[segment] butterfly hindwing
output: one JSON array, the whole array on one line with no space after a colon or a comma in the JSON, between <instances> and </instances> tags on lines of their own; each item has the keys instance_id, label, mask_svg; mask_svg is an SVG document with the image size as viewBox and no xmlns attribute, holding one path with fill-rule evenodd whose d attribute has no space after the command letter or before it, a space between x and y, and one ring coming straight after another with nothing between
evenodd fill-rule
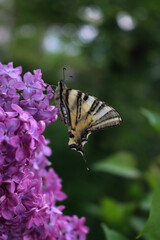
<instances>
[{"instance_id":1,"label":"butterfly hindwing","mask_svg":"<svg viewBox=\"0 0 160 240\"><path fill-rule=\"evenodd\" d=\"M121 118L119 114L110 106L94 97L77 90L68 89L62 81L60 81L57 88L55 92L55 101L57 106L59 110L59 114L61 119L68 127L69 139L69 144L68 142L69 147L75 149L80 152L81 152L84 157L83 147L88 140L89 134L95 131L103 129L106 127L111 127L116 126L121 124Z\"/></svg>"}]
</instances>

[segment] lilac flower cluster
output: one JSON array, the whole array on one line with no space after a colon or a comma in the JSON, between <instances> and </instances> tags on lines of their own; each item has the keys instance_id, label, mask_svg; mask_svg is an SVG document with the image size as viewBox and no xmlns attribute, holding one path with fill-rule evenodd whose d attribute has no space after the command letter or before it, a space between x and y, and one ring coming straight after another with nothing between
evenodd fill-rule
<instances>
[{"instance_id":1,"label":"lilac flower cluster","mask_svg":"<svg viewBox=\"0 0 160 240\"><path fill-rule=\"evenodd\" d=\"M85 240L89 229L85 225L85 217L79 218L76 216L63 216L64 205L56 206L56 201L62 201L66 198L66 194L62 192L61 180L51 167L48 171L44 168L50 164L46 157L51 156L51 150L47 145L49 142L42 134L46 126L57 119L57 109L49 104L52 94L50 87L45 95L44 92L46 85L42 79L42 75L40 70L35 70L34 74L26 73L22 79L21 75L22 71L22 67L13 68L13 63L6 65L0 64L0 240Z\"/></svg>"}]
</instances>

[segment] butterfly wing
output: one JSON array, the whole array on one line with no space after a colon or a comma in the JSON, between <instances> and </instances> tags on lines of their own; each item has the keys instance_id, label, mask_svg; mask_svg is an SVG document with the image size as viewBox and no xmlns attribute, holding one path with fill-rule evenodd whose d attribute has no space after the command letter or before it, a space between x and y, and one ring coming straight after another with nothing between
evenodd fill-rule
<instances>
[{"instance_id":1,"label":"butterfly wing","mask_svg":"<svg viewBox=\"0 0 160 240\"><path fill-rule=\"evenodd\" d=\"M54 93L54 99L57 107L59 111L59 116L62 121L65 125L70 126L71 122L70 121L70 114L69 107L67 103L68 102L68 98L66 94L67 94L66 91L68 90L66 86L62 80L58 83L58 85Z\"/></svg>"},{"instance_id":2,"label":"butterfly wing","mask_svg":"<svg viewBox=\"0 0 160 240\"><path fill-rule=\"evenodd\" d=\"M62 121L69 127L68 131L69 135L69 144L68 142L69 147L75 149L80 152L84 155L83 148L84 144L88 141L88 137L90 133L98 130L103 129L106 127L111 127L116 126L121 124L121 118L119 114L110 106L94 97L77 90L69 89L64 85L63 81L60 81L55 93L55 100L58 104L59 111Z\"/></svg>"},{"instance_id":3,"label":"butterfly wing","mask_svg":"<svg viewBox=\"0 0 160 240\"><path fill-rule=\"evenodd\" d=\"M92 120L90 128L91 132L92 132L104 129L106 127L113 127L121 124L122 120L120 116L116 110L105 103L101 101L99 101L99 104L95 111L94 111L90 113L91 115Z\"/></svg>"}]
</instances>

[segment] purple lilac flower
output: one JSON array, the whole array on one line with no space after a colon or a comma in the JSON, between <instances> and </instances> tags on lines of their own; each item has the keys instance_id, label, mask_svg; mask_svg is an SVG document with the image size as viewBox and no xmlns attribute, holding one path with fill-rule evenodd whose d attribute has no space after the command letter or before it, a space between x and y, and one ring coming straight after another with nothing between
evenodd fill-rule
<instances>
[{"instance_id":1,"label":"purple lilac flower","mask_svg":"<svg viewBox=\"0 0 160 240\"><path fill-rule=\"evenodd\" d=\"M51 156L51 149L46 145L50 142L42 135L46 126L57 119L57 109L48 102L53 96L51 87L48 87L46 95L44 92L46 85L42 79L42 75L41 70L34 70L33 74L29 73L24 74L23 78L21 77L22 67L13 68L13 64L4 65L0 63L0 239L7 240L85 240L89 229L85 225L85 217L79 218L76 216L71 217L63 215L64 205L57 206L57 201L63 201L67 196L62 190L61 180L52 168L47 171L45 168L51 164L46 157Z\"/></svg>"}]
</instances>

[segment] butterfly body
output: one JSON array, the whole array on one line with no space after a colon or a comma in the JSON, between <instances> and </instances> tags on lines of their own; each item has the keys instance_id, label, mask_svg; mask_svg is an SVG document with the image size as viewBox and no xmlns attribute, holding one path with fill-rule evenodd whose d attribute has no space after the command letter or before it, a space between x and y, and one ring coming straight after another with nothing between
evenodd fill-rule
<instances>
[{"instance_id":1,"label":"butterfly body","mask_svg":"<svg viewBox=\"0 0 160 240\"><path fill-rule=\"evenodd\" d=\"M67 88L63 81L60 81L55 91L54 95L55 103L59 110L59 115L64 124L68 126L69 141L68 145L69 147L78 151L84 156L83 145L88 141L88 137L92 132L100 130L106 127L111 127L116 126L121 124L121 118L119 114L111 107L104 102L99 100L96 98L80 91Z\"/></svg>"}]
</instances>

